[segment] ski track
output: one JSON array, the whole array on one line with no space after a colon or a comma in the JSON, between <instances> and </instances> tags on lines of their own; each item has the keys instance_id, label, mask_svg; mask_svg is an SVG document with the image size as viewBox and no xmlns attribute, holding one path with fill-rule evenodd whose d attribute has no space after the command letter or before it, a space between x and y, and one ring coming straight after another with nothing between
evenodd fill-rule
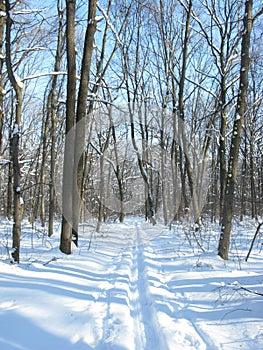
<instances>
[{"instance_id":1,"label":"ski track","mask_svg":"<svg viewBox=\"0 0 263 350\"><path fill-rule=\"evenodd\" d=\"M203 339L197 326L192 324L191 320L183 319L177 320L179 314L176 302L176 293L172 293L167 286L168 277L165 271L166 269L165 262L171 260L160 257L154 246L151 245L151 240L146 232L142 229L140 222L135 222L135 248L132 249L136 251L133 267L138 270L138 265L142 274L138 274L136 282L138 287L140 309L144 309L142 320L146 342L144 347L136 347L136 349L155 350L173 350L176 344L176 349L197 349L204 350L208 347ZM171 297L167 301L164 296L160 297L161 294L153 291L160 291L164 290ZM166 339L173 338L168 344ZM149 251L152 253L149 258ZM173 332L174 336L170 337ZM166 319L169 322L166 324ZM183 312L180 312L181 316Z\"/></svg>"},{"instance_id":2,"label":"ski track","mask_svg":"<svg viewBox=\"0 0 263 350\"><path fill-rule=\"evenodd\" d=\"M134 321L135 334L142 334L135 339L135 349L151 349L153 350L166 349L167 347L159 324L157 318L149 288L147 270L144 258L144 244L141 240L141 233L138 222L136 222L134 228L134 234L132 251L131 290L133 297L131 301L132 310L133 310L132 314Z\"/></svg>"},{"instance_id":3,"label":"ski track","mask_svg":"<svg viewBox=\"0 0 263 350\"><path fill-rule=\"evenodd\" d=\"M144 230L142 221L138 220L128 224L129 229L126 233L124 224L124 238L117 233L110 232L104 239L109 239L107 249L104 253L104 242L99 240L96 244L96 250L99 254L106 255L112 243L112 256L107 265L107 281L111 287L101 292L101 297L109 301L105 308L102 321L103 329L101 338L97 345L96 349L124 349L118 338L121 333L126 332L131 341L129 350L174 350L174 345L178 350L213 349L212 345L208 349L200 329L184 316L184 312L187 307L186 298L183 293L174 291L170 285L169 270L170 256L175 256L169 245L161 248L169 252L164 257L160 247L156 247L150 233L149 226ZM120 319L125 319L118 316L121 309L126 315L127 324L121 324ZM114 303L119 306L113 308Z\"/></svg>"},{"instance_id":4,"label":"ski track","mask_svg":"<svg viewBox=\"0 0 263 350\"><path fill-rule=\"evenodd\" d=\"M50 255L44 256L30 264L18 267L6 265L7 271L3 270L0 281L7 291L0 305L0 316L8 318L13 313L15 324L20 328L19 315L40 325L47 333L38 331L43 340L47 335L52 339L51 333L66 338L71 343L62 345L67 350L78 349L117 350L193 350L236 349L240 347L248 350L257 350L263 346L261 326L253 330L253 323L246 328L241 328L241 335L233 311L246 313L242 316L245 321L253 306L253 299L246 307L234 300L232 309L222 303L215 307L217 296L215 289L221 285L223 271L225 281L222 288L227 288L228 282L232 283L234 278L247 278L247 272L234 271L235 277L232 272L219 267L224 263L218 262L216 274L209 260L210 255L204 254L201 259L193 254L195 261L184 252L181 239L175 240L173 233L162 226L152 226L140 219L129 218L126 223L105 227L103 234L95 234L91 246L86 250L85 242L90 233L84 230L80 249L76 249L71 257L66 257L56 250L51 250ZM12 339L18 344L19 335L11 336L7 326L0 336L0 345ZM32 350L30 338L24 336L21 340L21 348ZM54 318L54 324L61 325L54 331L49 322L49 318ZM254 317L251 322L261 318L261 314L254 311ZM233 289L226 290L226 298ZM216 338L217 331L220 336L220 341ZM21 290L21 295L16 293L16 289ZM55 311L57 303L62 305ZM11 346L7 350L17 349ZM44 342L39 349L43 349Z\"/></svg>"},{"instance_id":5,"label":"ski track","mask_svg":"<svg viewBox=\"0 0 263 350\"><path fill-rule=\"evenodd\" d=\"M133 347L134 350L164 350L168 349L160 326L157 319L156 311L154 307L153 299L149 290L149 285L148 281L147 268L144 255L144 244L141 240L141 236L142 232L139 227L139 223L135 222L129 236L127 235L127 239L126 248L118 249L112 258L111 265L108 266L108 271L113 269L115 278L110 277L110 273L108 273L108 280L112 287L106 291L106 299L114 302L114 298L123 293L127 308L128 307L132 325ZM118 324L118 319L116 313L111 309L111 305L108 304L103 317L103 334L100 343L103 349L115 349L114 345L117 341L117 337L114 325Z\"/></svg>"}]
</instances>

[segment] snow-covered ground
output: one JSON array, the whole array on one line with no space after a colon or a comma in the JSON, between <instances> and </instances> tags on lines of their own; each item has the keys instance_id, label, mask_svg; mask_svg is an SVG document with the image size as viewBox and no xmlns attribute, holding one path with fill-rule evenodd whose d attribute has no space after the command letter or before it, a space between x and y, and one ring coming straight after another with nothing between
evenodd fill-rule
<instances>
[{"instance_id":1,"label":"snow-covered ground","mask_svg":"<svg viewBox=\"0 0 263 350\"><path fill-rule=\"evenodd\" d=\"M230 260L226 262L217 257L218 227L210 225L195 233L186 225L176 225L170 230L161 225L153 226L138 218L127 218L124 224L114 223L103 226L103 235L94 234L92 225L82 225L79 249L75 248L72 255L66 256L59 252L59 226L55 236L49 239L41 230L24 225L22 238L21 261L19 266L10 264L11 226L5 222L1 221L0 242L0 350L55 350L59 349L68 350L108 349L119 350L186 350L241 349L258 350L263 349L263 295L263 255L261 251L263 240L262 233L259 234L248 262L244 261L256 228L255 223L236 224L233 233Z\"/></svg>"}]
</instances>

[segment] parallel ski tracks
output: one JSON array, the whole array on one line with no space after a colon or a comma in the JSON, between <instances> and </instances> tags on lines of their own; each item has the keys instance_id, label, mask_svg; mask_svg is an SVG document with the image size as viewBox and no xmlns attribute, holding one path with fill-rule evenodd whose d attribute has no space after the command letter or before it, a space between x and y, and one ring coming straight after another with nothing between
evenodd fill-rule
<instances>
[{"instance_id":1,"label":"parallel ski tracks","mask_svg":"<svg viewBox=\"0 0 263 350\"><path fill-rule=\"evenodd\" d=\"M151 295L149 287L149 282L145 260L144 251L145 247L142 241L140 228L138 222L135 222L134 227L134 233L131 260L131 275L130 288L131 296L130 298L131 314L133 318L135 340L135 350L166 350L167 346L157 317L154 305L154 299Z\"/></svg>"}]
</instances>

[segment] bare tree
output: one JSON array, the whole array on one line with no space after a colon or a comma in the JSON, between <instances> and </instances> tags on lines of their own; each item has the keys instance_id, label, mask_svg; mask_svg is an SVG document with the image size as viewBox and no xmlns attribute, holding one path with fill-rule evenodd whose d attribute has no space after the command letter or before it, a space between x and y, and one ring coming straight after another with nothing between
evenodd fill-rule
<instances>
[{"instance_id":1,"label":"bare tree","mask_svg":"<svg viewBox=\"0 0 263 350\"><path fill-rule=\"evenodd\" d=\"M122 64L125 88L127 94L128 110L130 121L131 140L137 159L140 172L145 184L145 217L154 224L156 223L154 202L152 184L152 171L149 159L148 129L147 112L147 97L146 79L145 75L147 63L149 58L148 53L149 43L146 43L146 48L142 44L143 36L142 32L143 22L143 4L138 3L135 10L136 16L131 20L133 21L131 31L129 34L127 30L124 33L126 37L122 47ZM138 146L138 140L136 136L136 132L137 123L140 131L141 142L141 147ZM133 44L133 35L136 39ZM134 59L130 59L132 55L134 55ZM136 123L136 119L139 121Z\"/></svg>"},{"instance_id":2,"label":"bare tree","mask_svg":"<svg viewBox=\"0 0 263 350\"><path fill-rule=\"evenodd\" d=\"M215 114L219 114L220 118L218 155L219 159L220 173L219 177L220 181L220 217L222 217L226 184L227 164L226 158L227 156L227 129L229 121L229 105L233 98L229 99L229 90L235 82L235 67L237 63L238 54L237 53L240 39L239 24L239 1L227 0L222 3L213 1L206 1L202 3L205 13L204 21L196 15L193 15L200 28L201 34L205 39L214 59L213 65L218 74L214 78L218 90L216 98Z\"/></svg>"},{"instance_id":3,"label":"bare tree","mask_svg":"<svg viewBox=\"0 0 263 350\"><path fill-rule=\"evenodd\" d=\"M245 10L243 20L243 28L241 48L241 61L239 83L239 88L236 112L236 116L233 128L230 150L228 165L228 169L226 186L224 202L224 206L220 238L219 242L218 251L219 256L225 260L228 260L228 255L230 243L230 238L233 214L233 206L235 195L239 151L241 140L242 129L244 124L244 120L246 115L248 83L248 74L250 66L250 40L253 23L253 21L258 15L258 13L253 20L252 14L253 6L253 0L247 0L245 4Z\"/></svg>"},{"instance_id":4,"label":"bare tree","mask_svg":"<svg viewBox=\"0 0 263 350\"><path fill-rule=\"evenodd\" d=\"M12 256L15 262L19 263L20 255L20 246L21 226L23 211L23 198L21 197L20 176L21 178L19 161L20 139L21 113L22 115L22 100L23 102L22 93L22 84L18 77L15 76L13 69L11 55L11 43L12 21L11 15L10 0L5 0L6 16L6 63L8 75L11 84L15 91L16 104L15 113L15 120L11 137L11 151L13 170L13 218L14 222L13 227L13 251Z\"/></svg>"},{"instance_id":5,"label":"bare tree","mask_svg":"<svg viewBox=\"0 0 263 350\"><path fill-rule=\"evenodd\" d=\"M50 167L50 174L49 197L49 217L48 232L50 237L53 233L54 220L55 204L55 171L56 149L57 127L57 120L58 102L57 89L58 75L54 74L52 77L51 89L50 93L48 97L48 113L50 113L51 123L51 144ZM61 6L61 1L57 0L57 5L58 17L59 21L58 25L57 44L56 51L54 68L54 72L59 72L61 68L62 55L63 49L63 18L64 10Z\"/></svg>"},{"instance_id":6,"label":"bare tree","mask_svg":"<svg viewBox=\"0 0 263 350\"><path fill-rule=\"evenodd\" d=\"M1 0L0 3L0 153L2 152L3 140L3 121L4 117L3 108L4 90L3 79L3 66L4 60L3 49L4 37L5 21L6 19L4 13L5 15L5 4L4 0Z\"/></svg>"},{"instance_id":7,"label":"bare tree","mask_svg":"<svg viewBox=\"0 0 263 350\"><path fill-rule=\"evenodd\" d=\"M85 128L81 122L86 118L87 112L87 107L88 89L90 81L90 73L92 56L94 45L94 38L97 24L96 15L97 0L89 0L88 17L88 23L85 36L84 48L81 71L80 84L78 93L78 97L76 117L76 128L74 152L74 171L77 171L73 175L73 240L76 245L78 245L78 231L80 215L81 201L81 196L83 180L84 154L83 154L85 143ZM78 128L78 123L83 126Z\"/></svg>"},{"instance_id":8,"label":"bare tree","mask_svg":"<svg viewBox=\"0 0 263 350\"><path fill-rule=\"evenodd\" d=\"M75 25L76 1L72 0L67 0L66 5L66 31L67 53L67 71L68 75L67 84L66 118L66 136L71 132L75 122L76 87L76 60L75 37ZM66 142L64 152L63 174L62 197L62 224L60 244L60 250L66 254L71 254L72 230L72 188L74 149L74 142Z\"/></svg>"}]
</instances>

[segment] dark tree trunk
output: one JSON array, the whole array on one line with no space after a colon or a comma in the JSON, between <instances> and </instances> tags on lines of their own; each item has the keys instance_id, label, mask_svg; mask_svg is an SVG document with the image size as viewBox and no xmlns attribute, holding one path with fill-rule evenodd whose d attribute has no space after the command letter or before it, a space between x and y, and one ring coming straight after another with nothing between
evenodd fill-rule
<instances>
[{"instance_id":1,"label":"dark tree trunk","mask_svg":"<svg viewBox=\"0 0 263 350\"><path fill-rule=\"evenodd\" d=\"M20 255L20 248L21 226L22 219L23 213L23 200L21 196L20 179L21 178L20 171L19 159L20 141L20 130L22 107L22 86L20 81L15 78L12 66L11 53L11 34L12 20L10 16L10 4L9 0L5 0L6 14L6 62L8 77L12 86L15 91L16 104L15 115L15 122L13 127L13 131L11 137L11 155L13 171L13 222L14 220L13 229L13 249L12 256L15 262L19 263Z\"/></svg>"},{"instance_id":2,"label":"dark tree trunk","mask_svg":"<svg viewBox=\"0 0 263 350\"><path fill-rule=\"evenodd\" d=\"M3 82L3 73L2 69L3 69L4 58L3 51L4 39L5 19L6 21L5 16L1 15L0 18L0 153L2 152L3 138L3 121L4 119L3 106L4 92L3 94L4 89ZM5 4L4 0L0 0L0 10L3 14L5 11Z\"/></svg>"},{"instance_id":3,"label":"dark tree trunk","mask_svg":"<svg viewBox=\"0 0 263 350\"><path fill-rule=\"evenodd\" d=\"M229 156L227 179L224 200L224 205L221 232L218 249L218 255L225 260L227 260L230 246L230 238L233 214L233 205L235 196L236 182L238 163L238 157L242 131L242 125L243 127L247 101L248 77L248 73L250 62L249 52L250 50L250 38L252 27L252 14L253 0L247 0L245 4L245 13L243 21L244 25L241 47L241 64L240 73L239 90L237 102L236 117L234 123Z\"/></svg>"},{"instance_id":4,"label":"dark tree trunk","mask_svg":"<svg viewBox=\"0 0 263 350\"><path fill-rule=\"evenodd\" d=\"M75 39L75 23L76 1L67 0L66 5L67 20L66 25L67 56L67 71L68 75L67 88L66 115L66 139L70 132L73 133L72 128L74 127L75 115L76 89L76 62ZM72 230L72 186L73 168L74 146L74 142L65 142L64 156L63 173L62 198L62 224L60 246L60 250L66 254L71 254Z\"/></svg>"}]
</instances>

